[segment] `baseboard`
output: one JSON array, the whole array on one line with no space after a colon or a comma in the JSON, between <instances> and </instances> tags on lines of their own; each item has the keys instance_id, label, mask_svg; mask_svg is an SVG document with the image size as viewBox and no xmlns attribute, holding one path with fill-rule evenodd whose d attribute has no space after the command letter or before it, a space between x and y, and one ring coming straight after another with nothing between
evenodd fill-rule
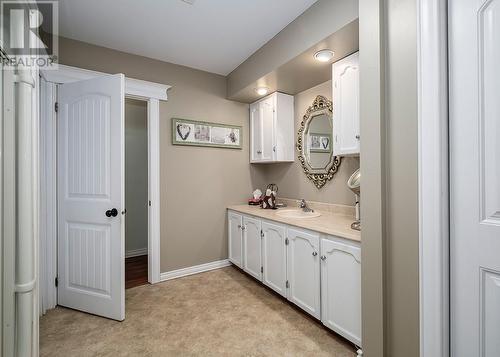
<instances>
[{"instance_id":1,"label":"baseboard","mask_svg":"<svg viewBox=\"0 0 500 357\"><path fill-rule=\"evenodd\" d=\"M147 255L148 253L148 248L146 247L147 248L143 248L132 250L126 251L125 256L125 258L135 257L138 256Z\"/></svg>"},{"instance_id":2,"label":"baseboard","mask_svg":"<svg viewBox=\"0 0 500 357\"><path fill-rule=\"evenodd\" d=\"M225 260L221 260L199 265L180 269L167 272L160 273L160 281L165 281L174 279L195 274L212 270L219 269L225 267L232 265L231 264L228 259L223 259Z\"/></svg>"}]
</instances>

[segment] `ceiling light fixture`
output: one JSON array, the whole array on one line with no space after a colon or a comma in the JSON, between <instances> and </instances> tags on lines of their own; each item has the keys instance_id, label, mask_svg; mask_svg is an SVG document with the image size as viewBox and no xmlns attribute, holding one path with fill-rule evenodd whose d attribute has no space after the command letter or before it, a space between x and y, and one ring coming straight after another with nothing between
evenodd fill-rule
<instances>
[{"instance_id":1,"label":"ceiling light fixture","mask_svg":"<svg viewBox=\"0 0 500 357\"><path fill-rule=\"evenodd\" d=\"M323 50L318 51L314 54L314 58L319 61L322 62L327 62L331 60L334 56L334 52L331 50L327 49L323 49Z\"/></svg>"},{"instance_id":2,"label":"ceiling light fixture","mask_svg":"<svg viewBox=\"0 0 500 357\"><path fill-rule=\"evenodd\" d=\"M269 88L265 87L259 87L255 89L256 93L261 96L267 94L269 90Z\"/></svg>"}]
</instances>

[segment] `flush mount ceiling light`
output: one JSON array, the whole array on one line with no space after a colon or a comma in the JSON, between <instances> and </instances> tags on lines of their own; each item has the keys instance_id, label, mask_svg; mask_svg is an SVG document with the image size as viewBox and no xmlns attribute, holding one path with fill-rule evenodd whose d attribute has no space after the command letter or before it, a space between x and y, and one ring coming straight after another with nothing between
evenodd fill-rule
<instances>
[{"instance_id":1,"label":"flush mount ceiling light","mask_svg":"<svg viewBox=\"0 0 500 357\"><path fill-rule=\"evenodd\" d=\"M259 87L255 89L255 90L257 94L263 96L261 95L266 95L268 93L269 89L270 88L264 87Z\"/></svg>"},{"instance_id":2,"label":"flush mount ceiling light","mask_svg":"<svg viewBox=\"0 0 500 357\"><path fill-rule=\"evenodd\" d=\"M327 62L331 60L334 56L334 52L331 50L327 49L323 49L323 50L318 51L314 54L314 58L319 61L322 62Z\"/></svg>"}]
</instances>

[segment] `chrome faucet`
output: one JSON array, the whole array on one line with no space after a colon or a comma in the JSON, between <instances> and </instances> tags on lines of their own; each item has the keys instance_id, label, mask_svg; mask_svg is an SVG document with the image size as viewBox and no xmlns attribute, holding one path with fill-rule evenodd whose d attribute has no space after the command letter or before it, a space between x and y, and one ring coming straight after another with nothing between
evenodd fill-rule
<instances>
[{"instance_id":1,"label":"chrome faucet","mask_svg":"<svg viewBox=\"0 0 500 357\"><path fill-rule=\"evenodd\" d=\"M307 203L305 199L301 199L299 204L299 208L300 208L305 212L314 212L314 210L309 207L308 207Z\"/></svg>"}]
</instances>

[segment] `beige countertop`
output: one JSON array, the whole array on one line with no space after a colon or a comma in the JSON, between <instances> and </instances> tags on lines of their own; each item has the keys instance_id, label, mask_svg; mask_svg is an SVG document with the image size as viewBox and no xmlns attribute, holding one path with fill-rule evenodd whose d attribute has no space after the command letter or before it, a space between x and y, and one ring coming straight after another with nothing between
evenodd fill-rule
<instances>
[{"instance_id":1,"label":"beige countertop","mask_svg":"<svg viewBox=\"0 0 500 357\"><path fill-rule=\"evenodd\" d=\"M293 207L287 208L283 208L276 210L266 209L262 209L258 206L242 205L234 205L228 207L228 209L242 213L285 224L307 229L318 232L360 242L361 240L361 235L359 231L351 229L351 223L355 220L353 216L331 212L318 210L321 214L321 216L313 218L296 219L292 218L285 218L277 215L278 210L293 209Z\"/></svg>"}]
</instances>

